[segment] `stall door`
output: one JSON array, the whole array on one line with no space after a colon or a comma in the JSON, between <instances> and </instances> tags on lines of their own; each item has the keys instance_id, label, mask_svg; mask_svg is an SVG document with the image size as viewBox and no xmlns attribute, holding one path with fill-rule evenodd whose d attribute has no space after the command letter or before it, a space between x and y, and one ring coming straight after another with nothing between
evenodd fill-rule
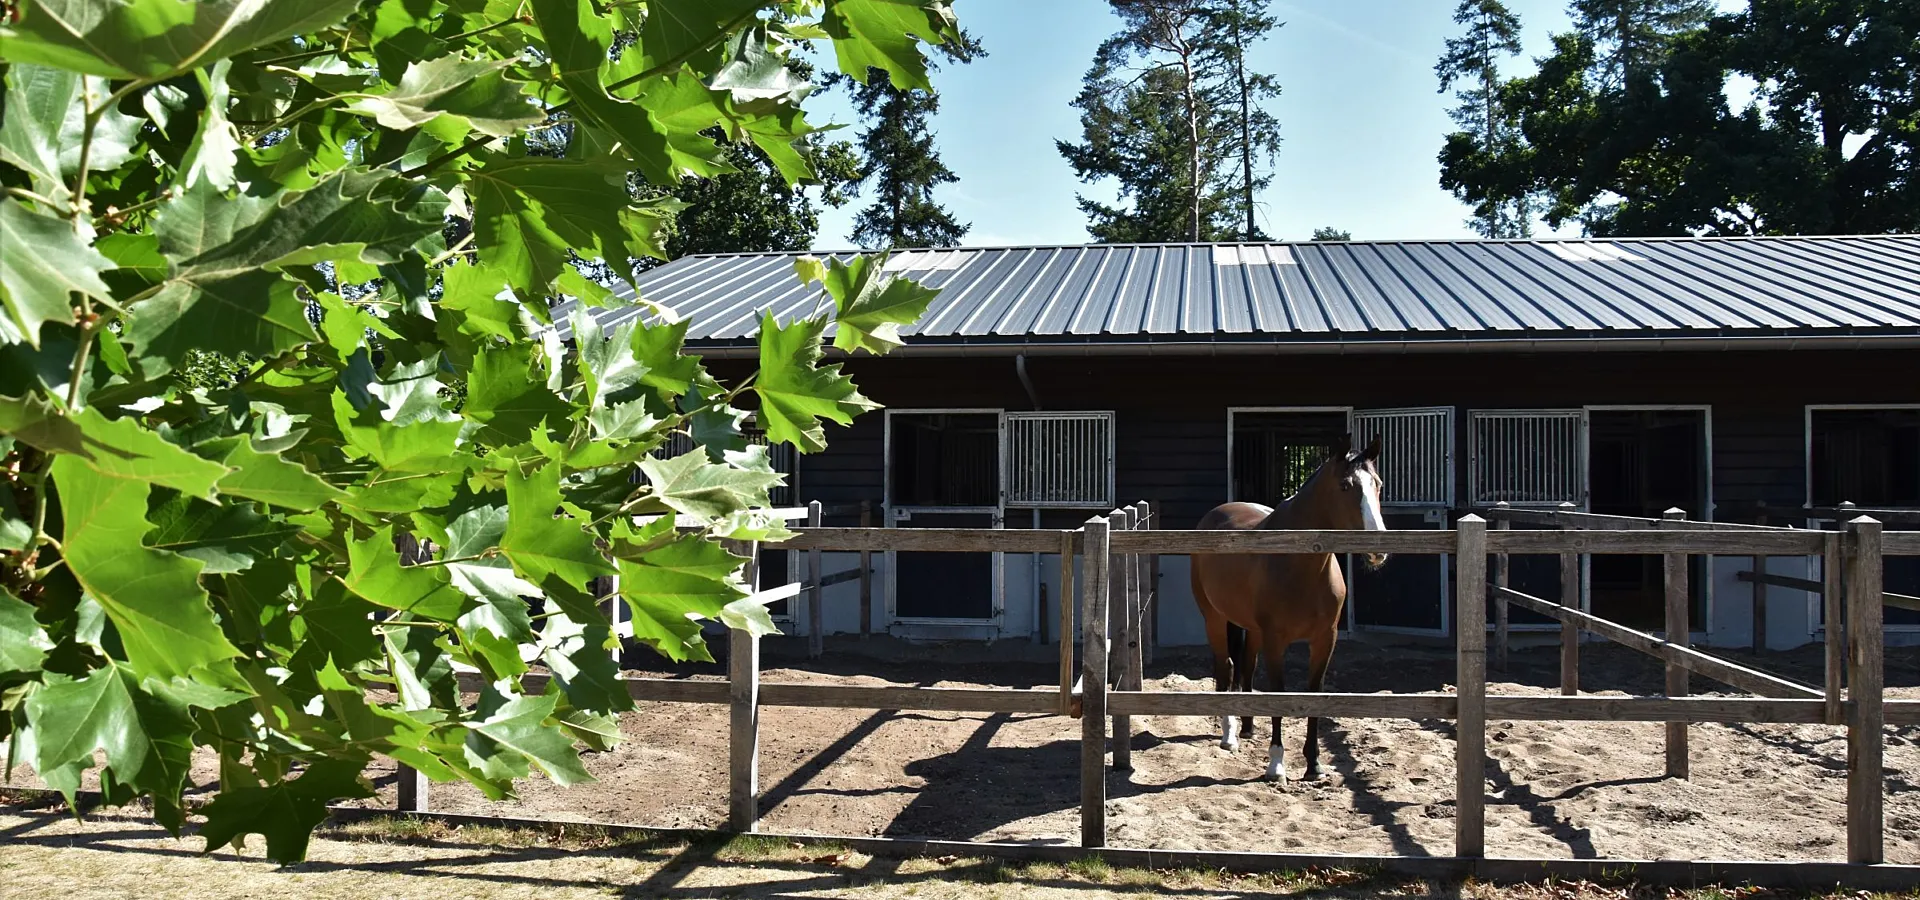
<instances>
[{"instance_id":1,"label":"stall door","mask_svg":"<svg viewBox=\"0 0 1920 900\"><path fill-rule=\"evenodd\" d=\"M1353 441L1362 447L1378 435L1383 443L1378 465L1384 486L1383 513L1389 530L1445 529L1453 498L1454 414L1451 408L1416 408L1412 409L1356 410L1352 415ZM1392 555L1380 569L1368 569L1360 557L1348 557L1349 601L1355 625L1376 631L1441 634L1449 630L1448 555Z\"/></svg>"},{"instance_id":2,"label":"stall door","mask_svg":"<svg viewBox=\"0 0 1920 900\"><path fill-rule=\"evenodd\" d=\"M1002 528L1003 415L995 410L921 411L889 410L886 417L886 526L895 527ZM887 599L892 621L907 624L985 624L996 620L1003 606L1003 555L993 553L895 552L888 554Z\"/></svg>"}]
</instances>

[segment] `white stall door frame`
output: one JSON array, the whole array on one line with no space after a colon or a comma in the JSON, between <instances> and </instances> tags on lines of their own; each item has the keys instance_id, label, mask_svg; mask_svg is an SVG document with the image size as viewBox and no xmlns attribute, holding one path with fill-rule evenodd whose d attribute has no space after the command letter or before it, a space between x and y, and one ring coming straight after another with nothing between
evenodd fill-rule
<instances>
[{"instance_id":1,"label":"white stall door frame","mask_svg":"<svg viewBox=\"0 0 1920 900\"><path fill-rule=\"evenodd\" d=\"M883 496L883 527L894 528L918 514L959 514L992 515L994 529L1004 528L1005 519L1006 413L1002 408L905 408L886 410L883 446L884 491ZM998 492L996 505L955 507L895 505L893 501L893 458L891 452L895 416L940 415L991 415L997 417L998 439L996 443L998 455L996 488ZM887 570L884 581L886 622L883 627L895 625L908 626L910 631L926 632L955 627L991 627L998 631L1005 619L1005 562L1003 552L992 553L993 585L991 616L981 618L943 617L903 617L898 614L898 551L888 551L884 554Z\"/></svg>"}]
</instances>

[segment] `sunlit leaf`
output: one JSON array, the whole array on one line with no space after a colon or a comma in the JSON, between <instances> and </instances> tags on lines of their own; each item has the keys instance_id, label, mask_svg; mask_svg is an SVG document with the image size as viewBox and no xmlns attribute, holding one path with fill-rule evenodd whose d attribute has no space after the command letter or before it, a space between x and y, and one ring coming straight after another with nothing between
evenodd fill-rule
<instances>
[{"instance_id":1,"label":"sunlit leaf","mask_svg":"<svg viewBox=\"0 0 1920 900\"><path fill-rule=\"evenodd\" d=\"M394 89L356 100L346 108L374 117L381 126L404 131L418 128L443 115L456 116L484 135L504 136L545 119L544 114L532 106L522 84L509 81L502 74L513 65L513 60L482 60L450 55L411 64Z\"/></svg>"},{"instance_id":2,"label":"sunlit leaf","mask_svg":"<svg viewBox=\"0 0 1920 900\"><path fill-rule=\"evenodd\" d=\"M530 760L558 784L565 786L594 781L585 770L571 741L559 727L545 722L553 714L558 698L555 694L539 697L519 697L508 702L487 719L469 726L473 731Z\"/></svg>"},{"instance_id":3,"label":"sunlit leaf","mask_svg":"<svg viewBox=\"0 0 1920 900\"><path fill-rule=\"evenodd\" d=\"M952 14L943 0L827 0L823 26L832 39L840 71L864 83L871 67L886 70L895 88L930 90L925 62L919 43L940 44L954 28Z\"/></svg>"},{"instance_id":4,"label":"sunlit leaf","mask_svg":"<svg viewBox=\"0 0 1920 900\"><path fill-rule=\"evenodd\" d=\"M768 506L768 490L780 481L780 475L769 470L761 471L711 462L703 449L697 449L669 459L645 459L638 464L652 488L653 494L661 503L699 523L721 518L739 509Z\"/></svg>"},{"instance_id":5,"label":"sunlit leaf","mask_svg":"<svg viewBox=\"0 0 1920 900\"><path fill-rule=\"evenodd\" d=\"M432 620L453 623L470 605L468 598L452 586L451 578L444 566L403 566L395 546L391 528L382 528L365 540L354 540L349 543L350 569L341 580L348 590L372 604Z\"/></svg>"},{"instance_id":6,"label":"sunlit leaf","mask_svg":"<svg viewBox=\"0 0 1920 900\"><path fill-rule=\"evenodd\" d=\"M907 279L894 277L884 271L885 256L855 256L849 263L830 258L820 280L836 306L834 347L850 352L863 349L880 356L902 344L898 331L900 326L913 323L922 315L938 292Z\"/></svg>"},{"instance_id":7,"label":"sunlit leaf","mask_svg":"<svg viewBox=\"0 0 1920 900\"><path fill-rule=\"evenodd\" d=\"M158 81L289 36L329 26L341 20L358 5L357 0L317 0L269 3L240 0L204 0L189 4L176 0L38 0L21 6L17 23L0 27L0 60L35 63L112 78L139 78Z\"/></svg>"},{"instance_id":8,"label":"sunlit leaf","mask_svg":"<svg viewBox=\"0 0 1920 900\"><path fill-rule=\"evenodd\" d=\"M0 299L9 317L0 323L0 343L26 342L38 347L43 323L70 324L76 320L71 294L105 298L111 293L100 275L114 264L90 245L91 234L78 232L70 221L35 212L12 198L0 198L0 245L9 249L0 253ZM16 248L30 248L33 252L17 252Z\"/></svg>"},{"instance_id":9,"label":"sunlit leaf","mask_svg":"<svg viewBox=\"0 0 1920 900\"><path fill-rule=\"evenodd\" d=\"M240 653L223 635L197 577L201 564L177 555L144 547L142 540L150 525L146 522L148 482L104 473L77 456L61 455L52 464L64 520L63 547L68 569L113 621L134 672L142 677L192 676L198 669L220 666Z\"/></svg>"},{"instance_id":10,"label":"sunlit leaf","mask_svg":"<svg viewBox=\"0 0 1920 900\"><path fill-rule=\"evenodd\" d=\"M786 326L778 325L770 312L764 315L760 332L760 370L754 389L761 399L760 422L770 441L793 444L807 454L825 450L825 434L820 419L848 425L855 415L878 407L858 392L852 380L840 373L840 364L820 366L825 319L798 321Z\"/></svg>"},{"instance_id":11,"label":"sunlit leaf","mask_svg":"<svg viewBox=\"0 0 1920 900\"><path fill-rule=\"evenodd\" d=\"M54 648L44 629L35 619L34 607L20 600L4 588L0 588L0 673L15 672L38 672L47 652Z\"/></svg>"}]
</instances>

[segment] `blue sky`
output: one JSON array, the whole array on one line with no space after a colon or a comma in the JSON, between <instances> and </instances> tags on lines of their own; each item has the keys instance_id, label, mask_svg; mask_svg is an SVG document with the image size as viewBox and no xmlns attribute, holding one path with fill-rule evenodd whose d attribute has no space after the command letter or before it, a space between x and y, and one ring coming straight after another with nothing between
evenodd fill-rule
<instances>
[{"instance_id":1,"label":"blue sky","mask_svg":"<svg viewBox=\"0 0 1920 900\"><path fill-rule=\"evenodd\" d=\"M1281 123L1284 139L1272 186L1262 197L1265 230L1281 239L1305 240L1317 225L1348 229L1358 239L1467 237L1466 208L1438 186L1437 154L1451 125L1446 112L1453 98L1438 93L1432 69L1446 38L1459 30L1450 19L1456 0L1274 0L1273 13L1287 23L1254 51L1256 65L1277 76L1285 92L1269 106ZM1086 242L1088 238L1075 194L1112 198L1112 187L1081 184L1054 148L1055 138L1079 139L1078 113L1070 106L1095 48L1116 25L1103 0L958 0L953 4L963 26L980 38L990 55L967 66L945 68L934 77L943 102L936 124L940 153L961 180L937 195L973 228L963 243L974 246ZM1564 0L1508 0L1523 22L1526 51L1509 65L1519 75L1550 47L1550 35L1569 27ZM846 248L857 203L825 213L815 249ZM856 124L841 96L816 100L815 120Z\"/></svg>"}]
</instances>

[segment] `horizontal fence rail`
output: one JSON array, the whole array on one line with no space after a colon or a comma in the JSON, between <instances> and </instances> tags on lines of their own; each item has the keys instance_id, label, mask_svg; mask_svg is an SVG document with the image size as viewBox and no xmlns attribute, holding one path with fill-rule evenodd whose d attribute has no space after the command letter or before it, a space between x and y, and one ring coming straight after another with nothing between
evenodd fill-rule
<instances>
[{"instance_id":1,"label":"horizontal fence rail","mask_svg":"<svg viewBox=\"0 0 1920 900\"><path fill-rule=\"evenodd\" d=\"M1474 509L1475 513L1494 521L1502 521L1576 529L1630 530L1760 532L1790 530L1769 526L1734 523L1619 516L1564 510L1548 510L1502 507Z\"/></svg>"},{"instance_id":2,"label":"horizontal fence rail","mask_svg":"<svg viewBox=\"0 0 1920 900\"><path fill-rule=\"evenodd\" d=\"M1498 588L1498 596L1524 608L1566 622L1572 622L1581 628L1733 687L1766 696L1779 698L1821 700L1824 696L1820 690L1726 661L1701 652L1566 606L1506 588Z\"/></svg>"},{"instance_id":3,"label":"horizontal fence rail","mask_svg":"<svg viewBox=\"0 0 1920 900\"><path fill-rule=\"evenodd\" d=\"M1060 551L1063 534L1074 534L1068 531L1029 529L930 528L885 528L824 527L792 529L795 536L783 541L764 543L766 549L815 550L834 552L864 551L1053 553Z\"/></svg>"}]
</instances>

